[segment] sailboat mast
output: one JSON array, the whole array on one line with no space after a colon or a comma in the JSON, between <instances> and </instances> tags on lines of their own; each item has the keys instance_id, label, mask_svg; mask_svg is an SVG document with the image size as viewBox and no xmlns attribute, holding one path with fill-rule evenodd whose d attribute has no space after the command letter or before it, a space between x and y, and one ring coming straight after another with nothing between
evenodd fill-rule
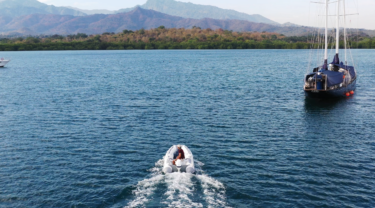
<instances>
[{"instance_id":1,"label":"sailboat mast","mask_svg":"<svg viewBox=\"0 0 375 208\"><path fill-rule=\"evenodd\" d=\"M339 29L339 25L340 9L340 0L337 0L337 10L336 27L336 54L334 60L334 64L339 64L339 35L340 37Z\"/></svg>"},{"instance_id":2,"label":"sailboat mast","mask_svg":"<svg viewBox=\"0 0 375 208\"><path fill-rule=\"evenodd\" d=\"M337 13L336 28L336 54L339 54L339 23L340 7L340 0L338 0L337 5L338 5L337 9Z\"/></svg>"},{"instance_id":3,"label":"sailboat mast","mask_svg":"<svg viewBox=\"0 0 375 208\"><path fill-rule=\"evenodd\" d=\"M347 38L346 23L346 7L345 0L343 0L343 4L344 16L343 14L344 18L344 44L345 46L344 45L345 49L345 63L347 66Z\"/></svg>"},{"instance_id":4,"label":"sailboat mast","mask_svg":"<svg viewBox=\"0 0 375 208\"><path fill-rule=\"evenodd\" d=\"M328 1L330 0L325 0L326 11L325 18L326 18L325 21L325 47L324 64L324 68L327 69L328 69L328 60L327 62L328 56Z\"/></svg>"}]
</instances>

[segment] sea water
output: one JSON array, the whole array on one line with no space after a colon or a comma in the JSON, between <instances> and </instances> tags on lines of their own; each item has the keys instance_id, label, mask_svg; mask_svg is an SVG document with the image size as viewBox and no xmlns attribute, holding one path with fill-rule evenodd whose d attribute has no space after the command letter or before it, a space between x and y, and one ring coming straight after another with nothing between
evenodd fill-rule
<instances>
[{"instance_id":1,"label":"sea water","mask_svg":"<svg viewBox=\"0 0 375 208\"><path fill-rule=\"evenodd\" d=\"M356 94L348 99L333 101L310 100L305 98L303 91L303 80L309 61L310 52L306 50L237 50L187 51L73 51L39 52L0 52L0 56L12 59L6 68L0 69L0 207L216 207L373 207L375 203L375 65L375 50L354 50L353 55L357 63L359 77ZM197 171L195 175L177 173L166 175L162 173L162 159L168 149L175 144L186 144L194 154Z\"/></svg>"}]
</instances>

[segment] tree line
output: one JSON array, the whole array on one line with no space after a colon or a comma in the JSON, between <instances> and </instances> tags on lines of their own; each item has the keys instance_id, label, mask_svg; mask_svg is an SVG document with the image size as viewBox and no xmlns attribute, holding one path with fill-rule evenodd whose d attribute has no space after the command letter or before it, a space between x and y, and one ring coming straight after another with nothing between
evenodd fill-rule
<instances>
[{"instance_id":1,"label":"tree line","mask_svg":"<svg viewBox=\"0 0 375 208\"><path fill-rule=\"evenodd\" d=\"M104 33L101 35L89 35L81 33L64 36L60 35L22 37L12 38L0 38L0 51L21 51L44 50L131 50L135 49L140 50L144 49L148 50L157 49L299 49L320 48L321 44L314 43L314 35L287 37L282 34L266 32L236 32L219 29L215 30L209 29L202 29L198 27L191 28L193 29L175 28L168 29L163 26L157 28L148 30L142 29L136 31L126 30L120 33ZM349 36L349 42L350 48L375 48L375 38L361 35L362 36ZM340 41L340 48L344 47L343 41ZM332 47L334 43L329 46Z\"/></svg>"}]
</instances>

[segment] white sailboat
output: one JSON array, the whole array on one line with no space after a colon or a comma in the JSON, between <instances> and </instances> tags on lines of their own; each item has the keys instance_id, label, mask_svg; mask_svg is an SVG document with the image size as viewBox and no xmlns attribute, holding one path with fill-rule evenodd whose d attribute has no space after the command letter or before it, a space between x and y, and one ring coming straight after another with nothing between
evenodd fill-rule
<instances>
[{"instance_id":1,"label":"white sailboat","mask_svg":"<svg viewBox=\"0 0 375 208\"><path fill-rule=\"evenodd\" d=\"M325 20L324 61L323 65L318 67L314 68L312 73L307 74L305 77L305 81L304 90L306 95L310 97L328 98L347 97L352 96L356 88L357 74L354 66L349 66L347 60L347 42L346 25L345 0L335 0L334 2L329 0L325 0ZM333 3L337 3L336 24L336 53L334 57L333 62L328 63L328 41L329 5ZM340 62L339 50L340 30L340 16L344 16L344 34L345 56L345 62ZM344 7L343 8L344 14L340 15L340 6Z\"/></svg>"}]
</instances>

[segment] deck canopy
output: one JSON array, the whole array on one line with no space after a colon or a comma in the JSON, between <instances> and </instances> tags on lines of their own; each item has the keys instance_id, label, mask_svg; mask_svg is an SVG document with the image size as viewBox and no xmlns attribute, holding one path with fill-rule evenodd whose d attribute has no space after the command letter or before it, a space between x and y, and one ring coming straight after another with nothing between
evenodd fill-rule
<instances>
[{"instance_id":1,"label":"deck canopy","mask_svg":"<svg viewBox=\"0 0 375 208\"><path fill-rule=\"evenodd\" d=\"M332 71L321 68L319 71L319 73L327 75L327 87L329 87L337 85L343 83L344 79L344 73L336 71ZM345 65L341 62L340 64L334 64L334 66L347 70L350 74L352 79L356 77L356 73L354 67ZM322 78L322 76L317 74L318 73L310 73L306 78L306 82L308 77L314 77L314 79L318 79Z\"/></svg>"},{"instance_id":2,"label":"deck canopy","mask_svg":"<svg viewBox=\"0 0 375 208\"><path fill-rule=\"evenodd\" d=\"M350 74L352 78L355 78L356 77L356 73L354 67L352 66L345 65L341 62L340 64L333 64L338 67L346 70L349 71Z\"/></svg>"},{"instance_id":3,"label":"deck canopy","mask_svg":"<svg viewBox=\"0 0 375 208\"><path fill-rule=\"evenodd\" d=\"M344 80L343 75L344 77L344 73L333 71L326 70L322 69L320 72L323 74L327 75L327 87L329 87L343 83Z\"/></svg>"}]
</instances>

